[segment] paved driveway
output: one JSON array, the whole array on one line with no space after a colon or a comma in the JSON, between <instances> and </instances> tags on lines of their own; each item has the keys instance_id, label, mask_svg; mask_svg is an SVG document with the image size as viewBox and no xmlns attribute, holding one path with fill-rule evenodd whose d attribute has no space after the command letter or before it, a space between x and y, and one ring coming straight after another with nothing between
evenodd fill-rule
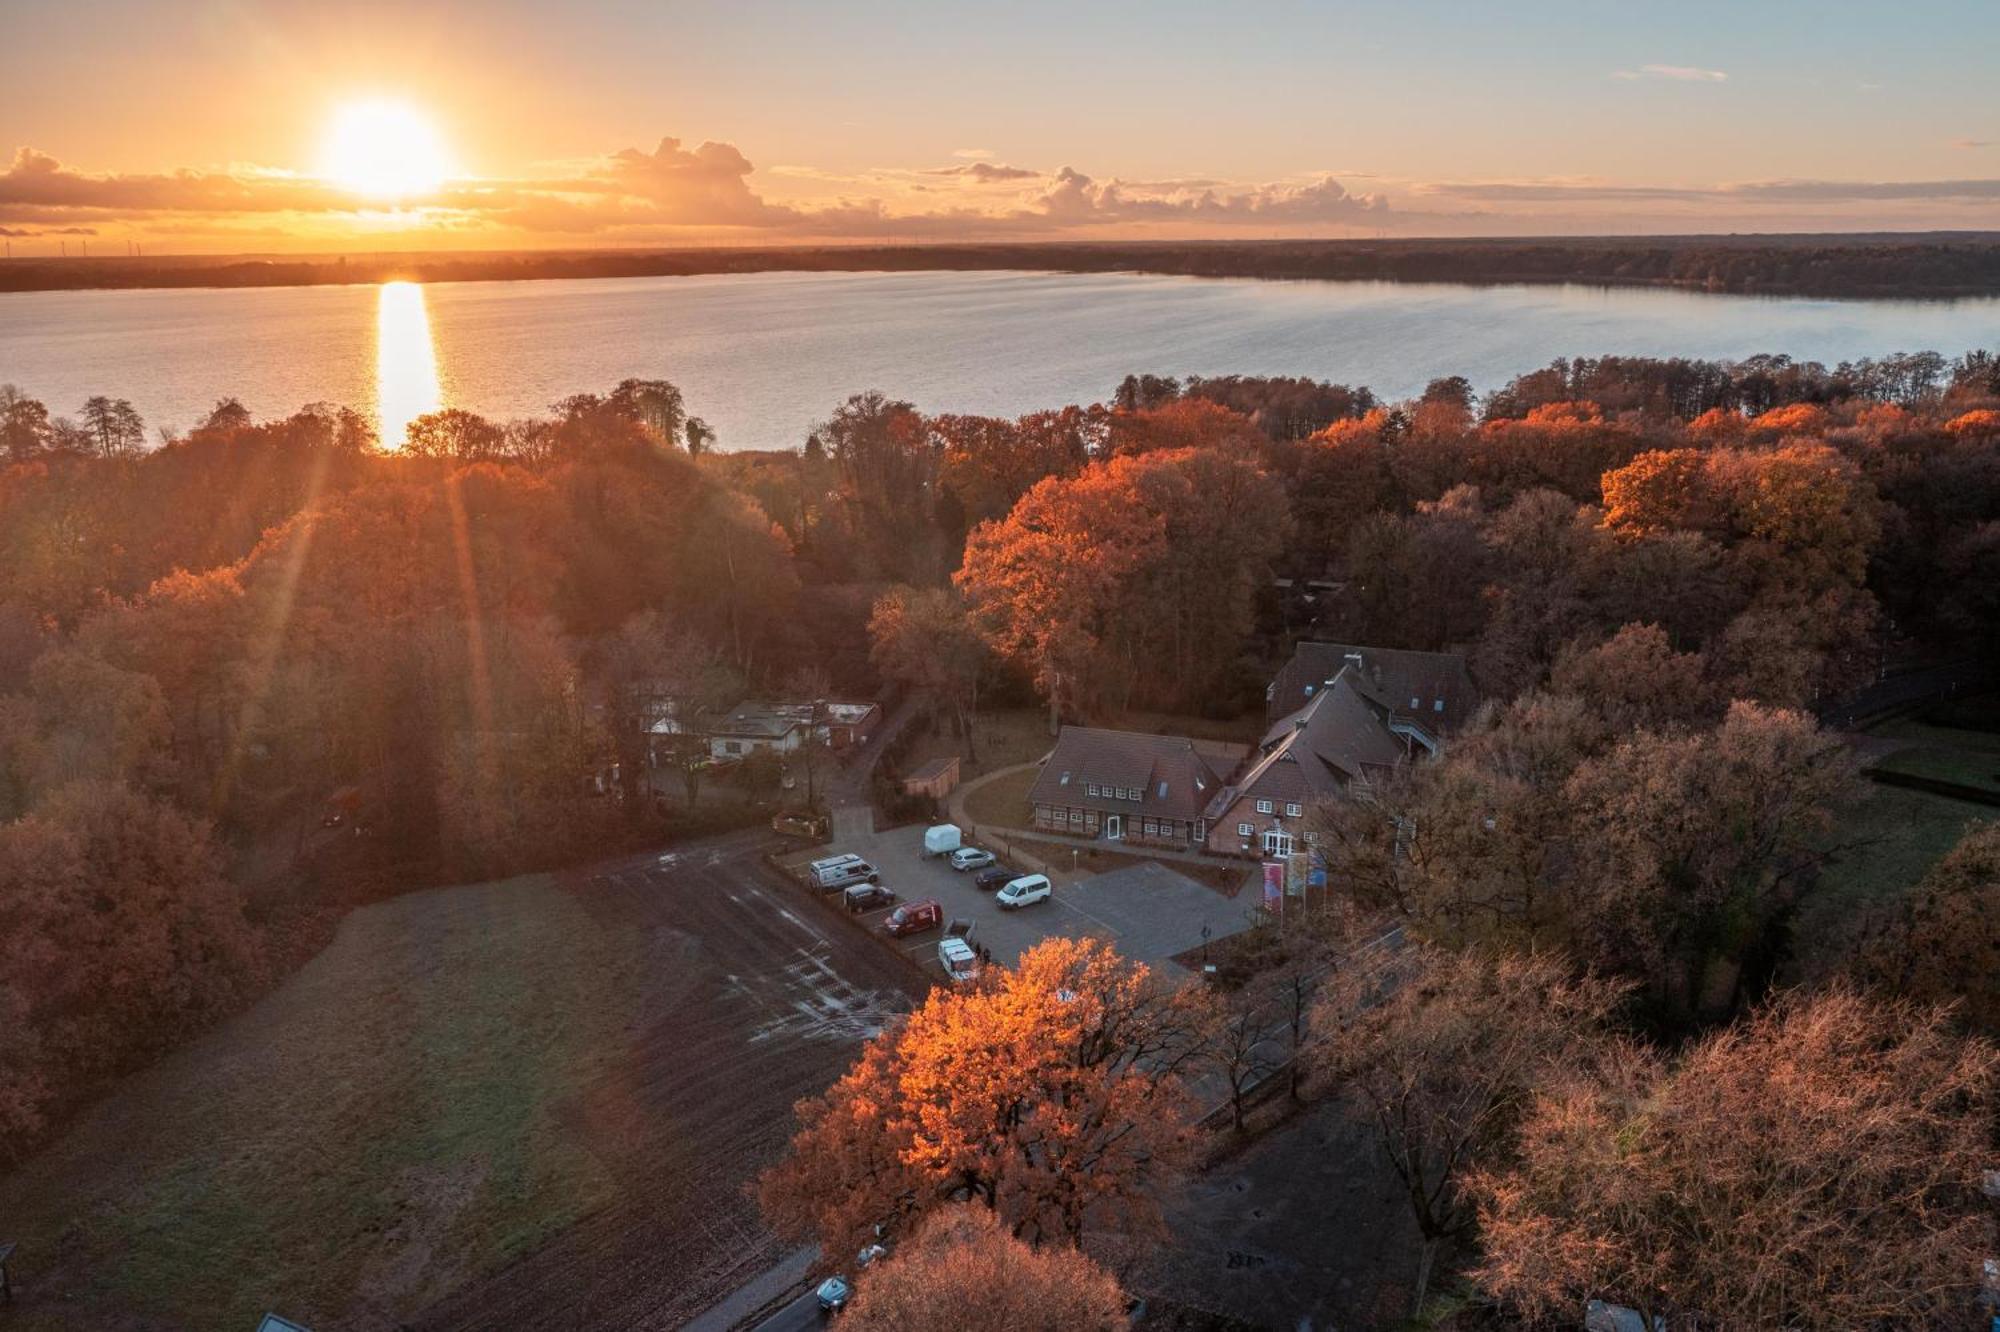
<instances>
[{"instance_id":1,"label":"paved driveway","mask_svg":"<svg viewBox=\"0 0 2000 1332\"><path fill-rule=\"evenodd\" d=\"M944 861L922 855L923 827L910 826L872 833L855 832L831 845L790 857L796 863L843 852L856 852L876 866L883 882L905 902L933 896L943 902L946 917L974 921L974 942L985 945L997 961L1012 965L1025 950L1048 937L1099 937L1115 944L1122 956L1155 964L1202 945L1204 926L1213 940L1243 930L1252 923L1250 897L1231 899L1158 863L1149 862L1101 875L1058 884L1049 901L1013 911L1000 910L992 894L974 887L974 874L954 871ZM934 968L938 930L897 941L904 950ZM867 923L878 926L888 908L866 913Z\"/></svg>"}]
</instances>

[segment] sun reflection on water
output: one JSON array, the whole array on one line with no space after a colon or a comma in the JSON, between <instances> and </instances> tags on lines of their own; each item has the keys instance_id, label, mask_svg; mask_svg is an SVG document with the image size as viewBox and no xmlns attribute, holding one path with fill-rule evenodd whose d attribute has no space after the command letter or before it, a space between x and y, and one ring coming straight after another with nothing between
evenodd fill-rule
<instances>
[{"instance_id":1,"label":"sun reflection on water","mask_svg":"<svg viewBox=\"0 0 2000 1332\"><path fill-rule=\"evenodd\" d=\"M407 281L393 281L380 285L378 302L377 371L377 409L379 438L383 448L400 448L406 440L408 425L418 416L439 410L444 403L423 286Z\"/></svg>"}]
</instances>

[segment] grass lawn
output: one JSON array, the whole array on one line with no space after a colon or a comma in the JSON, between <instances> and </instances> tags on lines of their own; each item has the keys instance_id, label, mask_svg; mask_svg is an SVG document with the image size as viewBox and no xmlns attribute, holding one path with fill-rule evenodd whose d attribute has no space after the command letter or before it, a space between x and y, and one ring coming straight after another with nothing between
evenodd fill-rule
<instances>
[{"instance_id":1,"label":"grass lawn","mask_svg":"<svg viewBox=\"0 0 2000 1332\"><path fill-rule=\"evenodd\" d=\"M1870 734L1881 739L1908 742L1908 746L1891 753L1877 765L1885 770L1917 775L2000 793L2000 734L1941 726L1920 720L1904 719L1872 729Z\"/></svg>"},{"instance_id":2,"label":"grass lawn","mask_svg":"<svg viewBox=\"0 0 2000 1332\"><path fill-rule=\"evenodd\" d=\"M966 759L963 739L952 733L949 724L943 721L933 733L921 718L913 724L921 731L902 764L903 771L913 771L931 759L946 757L961 758L961 781L992 771L1041 758L1055 743L1048 731L1046 709L1034 708L993 711L979 714L973 721L973 736L977 759Z\"/></svg>"},{"instance_id":3,"label":"grass lawn","mask_svg":"<svg viewBox=\"0 0 2000 1332\"><path fill-rule=\"evenodd\" d=\"M1818 889L1801 910L1794 927L1794 968L1801 977L1815 977L1836 964L1867 912L1901 898L1960 838L1970 822L1990 820L2000 811L1970 802L1958 801L1913 790L1870 784L1865 797L1840 815L1833 835L1839 842L1855 844L1823 872Z\"/></svg>"},{"instance_id":4,"label":"grass lawn","mask_svg":"<svg viewBox=\"0 0 2000 1332\"><path fill-rule=\"evenodd\" d=\"M321 1328L389 1326L389 1310L412 1308L521 1252L612 1196L616 1182L565 1120L570 1092L621 1051L638 992L642 939L607 931L545 877L418 893L353 913L324 952L247 1014L140 1074L83 1117L52 1147L0 1183L0 1228L20 1243L10 1329L190 1327L249 1328L268 1309Z\"/></svg>"},{"instance_id":5,"label":"grass lawn","mask_svg":"<svg viewBox=\"0 0 2000 1332\"><path fill-rule=\"evenodd\" d=\"M1039 774L1039 770L1030 768L992 780L965 797L965 809L967 816L977 823L1003 827L1026 827L1030 820L1031 814L1026 795Z\"/></svg>"}]
</instances>

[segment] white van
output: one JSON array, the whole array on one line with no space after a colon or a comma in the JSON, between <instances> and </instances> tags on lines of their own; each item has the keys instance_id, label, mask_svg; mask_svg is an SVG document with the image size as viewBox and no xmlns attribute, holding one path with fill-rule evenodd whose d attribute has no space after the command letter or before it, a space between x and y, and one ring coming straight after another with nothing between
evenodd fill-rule
<instances>
[{"instance_id":1,"label":"white van","mask_svg":"<svg viewBox=\"0 0 2000 1332\"><path fill-rule=\"evenodd\" d=\"M816 875L824 871L860 861L862 857L854 853L847 853L810 861L809 870Z\"/></svg>"},{"instance_id":2,"label":"white van","mask_svg":"<svg viewBox=\"0 0 2000 1332\"><path fill-rule=\"evenodd\" d=\"M943 824L929 827L924 834L924 854L930 857L943 856L960 849L962 842L961 830L954 824Z\"/></svg>"},{"instance_id":3,"label":"white van","mask_svg":"<svg viewBox=\"0 0 2000 1332\"><path fill-rule=\"evenodd\" d=\"M955 983L964 983L976 980L980 975L981 965L977 951L964 939L959 937L947 937L940 940L938 947L939 962L949 980Z\"/></svg>"},{"instance_id":4,"label":"white van","mask_svg":"<svg viewBox=\"0 0 2000 1332\"><path fill-rule=\"evenodd\" d=\"M815 872L814 881L821 889L829 891L840 889L859 883L874 883L879 881L877 870L869 862L856 858L848 862L832 866Z\"/></svg>"},{"instance_id":5,"label":"white van","mask_svg":"<svg viewBox=\"0 0 2000 1332\"><path fill-rule=\"evenodd\" d=\"M1001 909L1013 909L1048 900L1052 894L1052 883L1046 875L1032 874L1015 878L1002 887L996 895L996 900Z\"/></svg>"}]
</instances>

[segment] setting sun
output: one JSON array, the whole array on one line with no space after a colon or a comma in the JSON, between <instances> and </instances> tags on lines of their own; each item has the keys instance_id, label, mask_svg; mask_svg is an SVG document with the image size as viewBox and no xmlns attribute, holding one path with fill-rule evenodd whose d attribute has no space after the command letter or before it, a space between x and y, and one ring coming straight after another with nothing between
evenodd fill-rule
<instances>
[{"instance_id":1,"label":"setting sun","mask_svg":"<svg viewBox=\"0 0 2000 1332\"><path fill-rule=\"evenodd\" d=\"M454 168L439 132L423 113L408 104L387 99L347 104L337 112L329 128L320 160L320 173L330 184L373 199L398 199L435 192Z\"/></svg>"}]
</instances>

